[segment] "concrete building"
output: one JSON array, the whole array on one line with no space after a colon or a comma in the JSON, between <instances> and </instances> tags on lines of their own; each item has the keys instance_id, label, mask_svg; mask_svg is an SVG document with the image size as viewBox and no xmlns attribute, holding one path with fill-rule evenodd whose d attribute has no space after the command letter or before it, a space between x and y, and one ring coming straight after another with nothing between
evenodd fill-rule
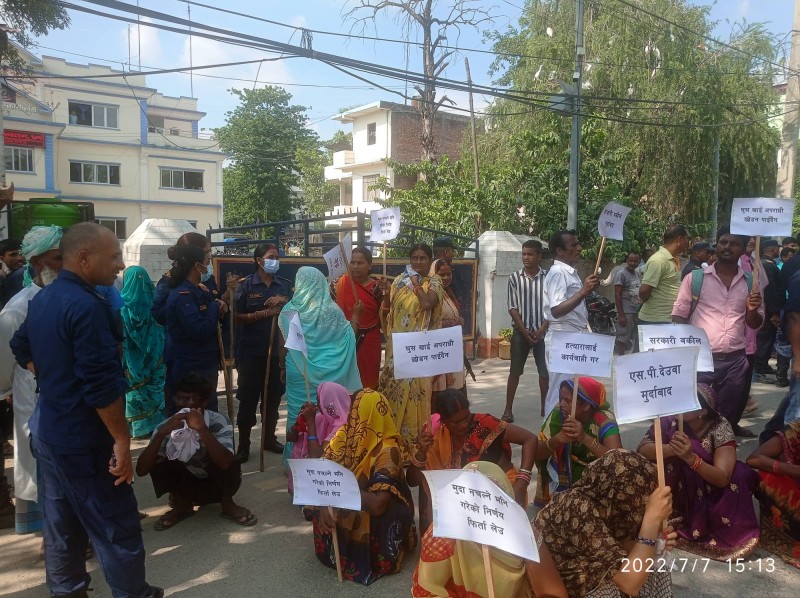
<instances>
[{"instance_id":1,"label":"concrete building","mask_svg":"<svg viewBox=\"0 0 800 598\"><path fill-rule=\"evenodd\" d=\"M352 126L353 148L335 152L333 156L333 165L325 168L325 180L331 182L338 182L340 189L340 202L329 215L345 215L355 212L367 212L382 208L376 201L381 192L369 188L377 184L379 176L386 177L394 188L411 188L417 180L413 178L405 178L395 174L387 164L386 159L407 163L419 162L421 152L420 139L422 123L420 114L416 107L390 102L380 101L346 111L333 119ZM465 133L469 124L469 117L439 110L435 123L436 144L439 154L456 159L460 157Z\"/></svg>"},{"instance_id":2,"label":"concrete building","mask_svg":"<svg viewBox=\"0 0 800 598\"><path fill-rule=\"evenodd\" d=\"M147 218L186 219L201 232L223 221L222 165L227 156L219 150L217 141L200 131L199 122L205 114L197 110L197 99L165 96L147 85L144 74L120 76L121 72L105 66L73 64L59 58L39 57L19 48L20 54L37 76L27 80L7 80L2 85L6 180L15 184L15 200L58 197L65 201L88 201L94 203L95 214L100 223L114 230L120 239L125 239Z\"/></svg>"}]
</instances>

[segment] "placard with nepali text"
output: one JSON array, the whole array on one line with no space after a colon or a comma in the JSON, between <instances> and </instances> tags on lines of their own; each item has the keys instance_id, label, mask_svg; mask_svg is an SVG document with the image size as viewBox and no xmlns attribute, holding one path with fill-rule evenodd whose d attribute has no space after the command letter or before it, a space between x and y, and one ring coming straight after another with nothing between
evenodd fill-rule
<instances>
[{"instance_id":1,"label":"placard with nepali text","mask_svg":"<svg viewBox=\"0 0 800 598\"><path fill-rule=\"evenodd\" d=\"M291 311L286 313L290 321L289 331L285 340L285 344L284 345L286 349L294 349L300 351L303 355L307 356L307 348L303 331L300 319L299 312Z\"/></svg>"},{"instance_id":2,"label":"placard with nepali text","mask_svg":"<svg viewBox=\"0 0 800 598\"><path fill-rule=\"evenodd\" d=\"M361 511L361 500L360 489L354 474L347 468L333 461L325 459L308 459L288 459L287 462L292 472L294 488L293 504L307 506L327 506L358 511Z\"/></svg>"},{"instance_id":3,"label":"placard with nepali text","mask_svg":"<svg viewBox=\"0 0 800 598\"><path fill-rule=\"evenodd\" d=\"M462 371L464 367L463 356L463 339L461 325L437 330L408 333L392 333L394 371L395 379L401 379L425 377Z\"/></svg>"},{"instance_id":4,"label":"placard with nepali text","mask_svg":"<svg viewBox=\"0 0 800 598\"><path fill-rule=\"evenodd\" d=\"M377 242L381 242L393 240L399 235L401 220L400 207L391 207L379 210L375 210L370 213L372 229L370 237L370 241Z\"/></svg>"},{"instance_id":5,"label":"placard with nepali text","mask_svg":"<svg viewBox=\"0 0 800 598\"><path fill-rule=\"evenodd\" d=\"M662 416L674 415L700 409L696 389L696 367L699 351L699 347L682 347L678 348L643 352L616 357L614 366L613 377L614 398L613 403L616 420L619 424L629 423L647 420Z\"/></svg>"},{"instance_id":6,"label":"placard with nepali text","mask_svg":"<svg viewBox=\"0 0 800 598\"><path fill-rule=\"evenodd\" d=\"M733 234L753 236L788 236L792 234L792 225L794 206L794 200L790 199L760 198L734 198L731 212L730 229Z\"/></svg>"},{"instance_id":7,"label":"placard with nepali text","mask_svg":"<svg viewBox=\"0 0 800 598\"><path fill-rule=\"evenodd\" d=\"M549 361L548 368L551 372L599 377L611 377L611 364L615 339L613 336L581 332L553 331L552 338L549 348Z\"/></svg>"},{"instance_id":8,"label":"placard with nepali text","mask_svg":"<svg viewBox=\"0 0 800 598\"><path fill-rule=\"evenodd\" d=\"M624 223L632 208L624 206L615 202L608 202L600 214L598 220L598 231L601 237L623 241Z\"/></svg>"},{"instance_id":9,"label":"placard with nepali text","mask_svg":"<svg viewBox=\"0 0 800 598\"><path fill-rule=\"evenodd\" d=\"M539 562L539 555L531 524L524 509L490 479L479 471L451 470L424 471L431 494L433 517L433 536L470 541L494 547L527 560Z\"/></svg>"},{"instance_id":10,"label":"placard with nepali text","mask_svg":"<svg viewBox=\"0 0 800 598\"><path fill-rule=\"evenodd\" d=\"M323 255L329 272L329 278L334 279L346 274L348 270L347 265L352 257L352 237L349 232L341 242Z\"/></svg>"},{"instance_id":11,"label":"placard with nepali text","mask_svg":"<svg viewBox=\"0 0 800 598\"><path fill-rule=\"evenodd\" d=\"M697 365L697 372L714 372L713 358L709 341L706 332L701 328L685 324L662 324L658 325L638 325L640 351L659 350L678 347L700 347Z\"/></svg>"}]
</instances>

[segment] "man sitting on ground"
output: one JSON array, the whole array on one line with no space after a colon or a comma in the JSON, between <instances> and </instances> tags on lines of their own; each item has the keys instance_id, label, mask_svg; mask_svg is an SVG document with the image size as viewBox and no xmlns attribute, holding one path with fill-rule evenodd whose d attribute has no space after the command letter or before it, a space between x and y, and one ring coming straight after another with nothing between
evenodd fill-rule
<instances>
[{"instance_id":1,"label":"man sitting on ground","mask_svg":"<svg viewBox=\"0 0 800 598\"><path fill-rule=\"evenodd\" d=\"M211 391L208 380L197 372L190 372L179 381L176 390L176 403L180 411L162 423L155 429L150 443L138 459L136 473L141 477L151 474L156 497L170 492L171 509L158 520L155 527L157 531L168 529L194 514L194 504L201 505L221 503L221 516L243 526L256 525L257 517L247 509L236 504L233 497L241 485L241 466L234 460L233 445L233 427L225 415L206 409Z\"/></svg>"}]
</instances>

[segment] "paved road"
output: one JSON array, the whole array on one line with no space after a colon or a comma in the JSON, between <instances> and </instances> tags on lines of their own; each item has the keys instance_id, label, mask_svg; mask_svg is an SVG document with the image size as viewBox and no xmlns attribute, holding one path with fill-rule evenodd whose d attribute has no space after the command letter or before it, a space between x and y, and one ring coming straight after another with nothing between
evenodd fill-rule
<instances>
[{"instance_id":1,"label":"paved road","mask_svg":"<svg viewBox=\"0 0 800 598\"><path fill-rule=\"evenodd\" d=\"M335 572L319 564L313 553L310 525L303 520L299 508L291 505L279 456L267 453L265 473L259 473L257 457L245 465L243 486L236 499L259 515L259 523L251 528L241 528L218 516L218 506L202 507L195 516L171 530L155 533L153 526L157 518L168 509L165 503L155 498L149 479L139 479L135 485L140 507L150 516L143 522L149 582L167 588L167 595L217 598L223 595L317 597L333 590L340 598L357 597L384 598L410 595L411 577L417 556L408 559L399 574L381 579L368 588L347 582L338 585ZM776 559L774 572L729 572L727 563L697 563L693 573L690 569L696 558L684 553L675 553L676 557L689 559L685 572L673 572L675 596L688 597L724 596L793 597L800 595L800 572ZM33 536L17 536L6 530L0 533L0 596L27 598L46 596L43 564L39 552L41 540ZM501 414L503 407L508 361L486 360L473 365L479 382L470 384L469 395L475 411ZM521 380L515 411L516 423L537 430L542 423L538 413L538 386L535 368L530 367ZM754 393L762 408L744 423L760 430L783 395L774 386L755 384ZM621 433L625 447L634 448L644 433L645 424L625 425ZM89 562L94 578L94 598L111 597L95 558ZM757 570L759 557L764 570L771 555L757 550L746 565ZM743 459L755 447L755 440L741 442L738 455ZM136 453L145 445L139 441L135 445Z\"/></svg>"}]
</instances>

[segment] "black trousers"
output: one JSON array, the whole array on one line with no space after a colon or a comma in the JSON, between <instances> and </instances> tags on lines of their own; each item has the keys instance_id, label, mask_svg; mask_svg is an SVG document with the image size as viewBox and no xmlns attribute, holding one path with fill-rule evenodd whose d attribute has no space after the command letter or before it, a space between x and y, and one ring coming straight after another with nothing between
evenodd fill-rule
<instances>
[{"instance_id":1,"label":"black trousers","mask_svg":"<svg viewBox=\"0 0 800 598\"><path fill-rule=\"evenodd\" d=\"M768 366L768 362L771 357L777 334L777 329L767 317L758 332L757 335L757 346L755 356L755 360L754 369L756 373L759 373Z\"/></svg>"},{"instance_id":2,"label":"black trousers","mask_svg":"<svg viewBox=\"0 0 800 598\"><path fill-rule=\"evenodd\" d=\"M212 463L208 470L209 476L205 478L198 478L186 469L186 463L176 460L165 460L156 463L151 469L150 474L156 495L160 497L166 493L172 493L189 500L196 505L203 505L219 503L224 499L229 499L233 497L241 485L241 469L239 463L234 462L227 470L223 470Z\"/></svg>"},{"instance_id":3,"label":"black trousers","mask_svg":"<svg viewBox=\"0 0 800 598\"><path fill-rule=\"evenodd\" d=\"M264 382L266 374L266 358L248 356L237 358L238 381L237 398L239 402L239 408L237 416L237 427L250 429L257 423L256 410L264 390ZM262 424L266 431L265 439L267 443L273 442L277 439L275 433L278 421L278 411L281 399L285 391L285 385L281 382L278 352L274 350L270 373L269 385L266 400L266 415L265 420Z\"/></svg>"}]
</instances>

